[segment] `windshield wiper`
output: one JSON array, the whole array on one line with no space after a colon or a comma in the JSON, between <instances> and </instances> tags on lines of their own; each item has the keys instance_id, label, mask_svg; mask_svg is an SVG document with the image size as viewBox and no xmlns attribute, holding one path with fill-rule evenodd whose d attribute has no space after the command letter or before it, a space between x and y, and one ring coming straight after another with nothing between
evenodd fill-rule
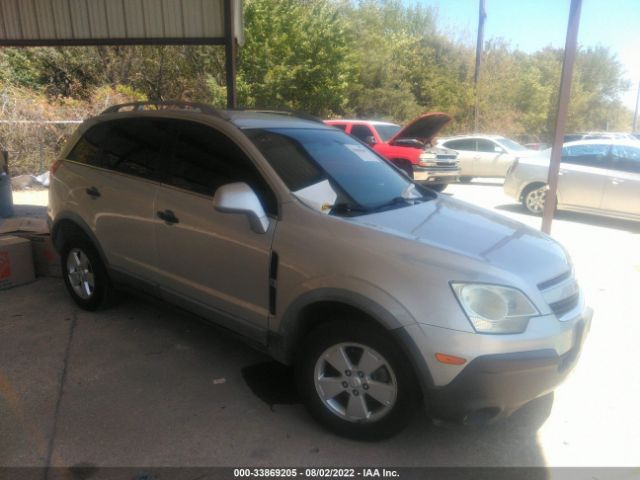
<instances>
[{"instance_id":1,"label":"windshield wiper","mask_svg":"<svg viewBox=\"0 0 640 480\"><path fill-rule=\"evenodd\" d=\"M416 203L427 201L428 199L424 197L408 198L402 196L394 197L388 201L371 208L370 211L379 211L396 206L406 206L413 205Z\"/></svg>"},{"instance_id":2,"label":"windshield wiper","mask_svg":"<svg viewBox=\"0 0 640 480\"><path fill-rule=\"evenodd\" d=\"M372 210L361 206L346 202L340 202L333 205L331 209L331 213L344 214L357 213L359 214L368 213Z\"/></svg>"}]
</instances>

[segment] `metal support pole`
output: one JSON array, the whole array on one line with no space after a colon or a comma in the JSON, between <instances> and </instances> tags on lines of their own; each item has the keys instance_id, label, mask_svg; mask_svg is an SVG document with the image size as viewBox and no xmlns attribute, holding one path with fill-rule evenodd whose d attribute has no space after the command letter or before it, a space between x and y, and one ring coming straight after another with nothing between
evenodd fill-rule
<instances>
[{"instance_id":1,"label":"metal support pole","mask_svg":"<svg viewBox=\"0 0 640 480\"><path fill-rule=\"evenodd\" d=\"M634 116L633 118L632 133L635 133L637 130L637 120L640 103L640 80L638 83L638 89L635 108Z\"/></svg>"},{"instance_id":2,"label":"metal support pole","mask_svg":"<svg viewBox=\"0 0 640 480\"><path fill-rule=\"evenodd\" d=\"M224 0L224 14L225 36L225 56L226 78L227 102L227 108L232 109L237 107L236 86L236 63L237 47L235 31L235 0Z\"/></svg>"},{"instance_id":3,"label":"metal support pole","mask_svg":"<svg viewBox=\"0 0 640 480\"><path fill-rule=\"evenodd\" d=\"M569 104L573 68L577 47L577 40L582 0L571 0L562 71L556 118L555 130L548 175L548 190L546 196L541 229L544 233L550 234L552 220L556 206L558 179L563 140Z\"/></svg>"},{"instance_id":4,"label":"metal support pole","mask_svg":"<svg viewBox=\"0 0 640 480\"><path fill-rule=\"evenodd\" d=\"M483 47L484 29L484 24L486 17L485 4L485 0L479 0L479 19L477 36L476 57L475 63L474 84L475 101L474 114L474 132L478 132L479 122L479 94L478 87L480 76L481 60Z\"/></svg>"}]
</instances>

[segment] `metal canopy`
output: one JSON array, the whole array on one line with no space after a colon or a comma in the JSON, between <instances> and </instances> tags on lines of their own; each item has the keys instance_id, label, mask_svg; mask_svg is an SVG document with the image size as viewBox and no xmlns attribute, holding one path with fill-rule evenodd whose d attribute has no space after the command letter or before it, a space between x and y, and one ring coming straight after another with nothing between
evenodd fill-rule
<instances>
[{"instance_id":1,"label":"metal canopy","mask_svg":"<svg viewBox=\"0 0 640 480\"><path fill-rule=\"evenodd\" d=\"M226 57L227 103L229 108L236 108L235 76L236 45L244 42L242 14L242 0L0 0L0 46L79 46L102 45L158 45L211 44L224 45Z\"/></svg>"},{"instance_id":2,"label":"metal canopy","mask_svg":"<svg viewBox=\"0 0 640 480\"><path fill-rule=\"evenodd\" d=\"M138 44L223 44L225 40L225 0L0 0L0 45L4 46ZM235 39L241 44L243 40L241 0L230 0L233 2Z\"/></svg>"}]
</instances>

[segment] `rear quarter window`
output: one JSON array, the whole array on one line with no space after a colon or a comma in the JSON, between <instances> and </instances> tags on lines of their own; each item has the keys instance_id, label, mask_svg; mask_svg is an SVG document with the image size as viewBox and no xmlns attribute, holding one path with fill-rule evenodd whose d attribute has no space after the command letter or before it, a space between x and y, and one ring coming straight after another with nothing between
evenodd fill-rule
<instances>
[{"instance_id":1,"label":"rear quarter window","mask_svg":"<svg viewBox=\"0 0 640 480\"><path fill-rule=\"evenodd\" d=\"M101 148L107 134L108 129L108 125L103 123L90 128L83 134L67 156L67 159L79 163L98 167L102 166L102 159L100 153Z\"/></svg>"}]
</instances>

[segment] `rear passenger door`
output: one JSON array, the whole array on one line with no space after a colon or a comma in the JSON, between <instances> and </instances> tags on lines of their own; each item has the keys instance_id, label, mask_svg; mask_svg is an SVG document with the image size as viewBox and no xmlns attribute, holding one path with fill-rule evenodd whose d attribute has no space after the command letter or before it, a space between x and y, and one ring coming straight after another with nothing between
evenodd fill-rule
<instances>
[{"instance_id":1,"label":"rear passenger door","mask_svg":"<svg viewBox=\"0 0 640 480\"><path fill-rule=\"evenodd\" d=\"M163 183L159 188L155 209L157 215L156 232L161 293L170 301L224 326L261 341L265 340L269 311L269 270L272 241L276 222L272 221L268 233L260 234L253 231L246 216L238 214L220 213L213 208L213 196L217 188L228 183L243 182L249 184L260 198L266 211L274 220L277 215L277 204L275 196L253 163L238 145L226 135L210 126L190 121L173 120L172 129L176 136L173 147L173 155L163 169Z\"/></svg>"},{"instance_id":2,"label":"rear passenger door","mask_svg":"<svg viewBox=\"0 0 640 480\"><path fill-rule=\"evenodd\" d=\"M474 163L476 155L476 139L460 139L456 140L451 140L443 143L444 147L449 148L458 152L458 159L461 172L460 171L461 176L467 176L471 177L475 175Z\"/></svg>"},{"instance_id":3,"label":"rear passenger door","mask_svg":"<svg viewBox=\"0 0 640 480\"><path fill-rule=\"evenodd\" d=\"M563 147L558 186L558 202L569 207L585 208L591 210L600 208L604 189L610 144L586 144Z\"/></svg>"},{"instance_id":4,"label":"rear passenger door","mask_svg":"<svg viewBox=\"0 0 640 480\"><path fill-rule=\"evenodd\" d=\"M154 230L154 203L158 185L159 166L165 156L168 124L166 120L147 118L128 118L103 123L89 131L70 154L70 161L76 161L84 156L83 152L98 150L90 167L85 174L85 183L77 194L81 197L80 204L86 206L85 218L96 235L111 268L117 273L125 274L127 280L142 280L137 286L144 287L155 281L156 257Z\"/></svg>"},{"instance_id":5,"label":"rear passenger door","mask_svg":"<svg viewBox=\"0 0 640 480\"><path fill-rule=\"evenodd\" d=\"M640 216L640 147L628 145L618 145L614 144L611 149L610 160L606 174L604 191L601 208L615 214Z\"/></svg>"}]
</instances>

